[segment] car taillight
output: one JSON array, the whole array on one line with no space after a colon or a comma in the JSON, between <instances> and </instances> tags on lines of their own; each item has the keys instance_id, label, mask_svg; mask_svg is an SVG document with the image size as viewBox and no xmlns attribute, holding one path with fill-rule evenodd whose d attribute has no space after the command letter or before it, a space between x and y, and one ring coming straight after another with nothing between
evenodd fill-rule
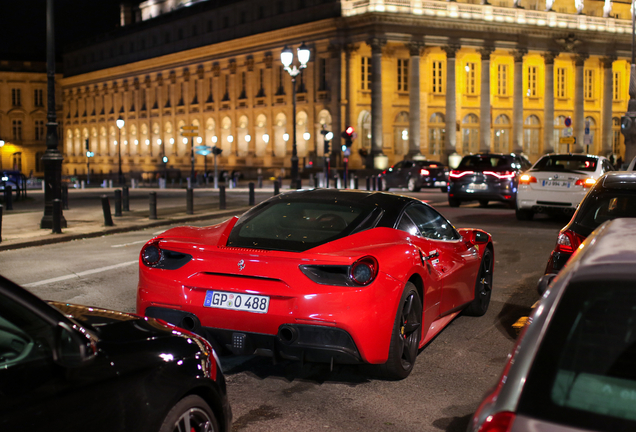
<instances>
[{"instance_id":1,"label":"car taillight","mask_svg":"<svg viewBox=\"0 0 636 432\"><path fill-rule=\"evenodd\" d=\"M486 419L477 432L509 432L511 429L515 419L515 414L511 412L503 411L505 412L499 412L493 415L487 417Z\"/></svg>"},{"instance_id":2,"label":"car taillight","mask_svg":"<svg viewBox=\"0 0 636 432\"><path fill-rule=\"evenodd\" d=\"M580 179L575 182L575 185L579 185L584 187L585 188L592 187L596 182L597 181L593 178L587 178L585 179Z\"/></svg>"},{"instance_id":3,"label":"car taillight","mask_svg":"<svg viewBox=\"0 0 636 432\"><path fill-rule=\"evenodd\" d=\"M359 285L368 285L374 280L377 275L378 271L378 263L376 259L370 256L366 256L358 260L351 266L350 271L350 279L355 283Z\"/></svg>"},{"instance_id":4,"label":"car taillight","mask_svg":"<svg viewBox=\"0 0 636 432\"><path fill-rule=\"evenodd\" d=\"M475 173L472 171L466 171L456 170L452 170L450 173L450 178L453 179L457 179L462 177L466 175L471 175Z\"/></svg>"},{"instance_id":5,"label":"car taillight","mask_svg":"<svg viewBox=\"0 0 636 432\"><path fill-rule=\"evenodd\" d=\"M559 235L557 240L556 249L557 252L574 253L576 250L585 239L585 238L569 230L563 230Z\"/></svg>"},{"instance_id":6,"label":"car taillight","mask_svg":"<svg viewBox=\"0 0 636 432\"><path fill-rule=\"evenodd\" d=\"M420 175L422 176L426 176L430 175L430 172L426 169L421 169L420 171Z\"/></svg>"},{"instance_id":7,"label":"car taillight","mask_svg":"<svg viewBox=\"0 0 636 432\"><path fill-rule=\"evenodd\" d=\"M153 266L157 264L161 260L162 254L161 250L156 243L152 243L147 245L142 249L141 254L141 258L144 264L148 266Z\"/></svg>"},{"instance_id":8,"label":"car taillight","mask_svg":"<svg viewBox=\"0 0 636 432\"><path fill-rule=\"evenodd\" d=\"M536 178L532 176L527 174L522 174L524 175L521 175L519 180L519 184L524 184L537 183L537 179Z\"/></svg>"},{"instance_id":9,"label":"car taillight","mask_svg":"<svg viewBox=\"0 0 636 432\"><path fill-rule=\"evenodd\" d=\"M484 174L487 175L493 176L499 179L504 179L509 180L514 178L516 174L514 171L495 172L493 171L484 171Z\"/></svg>"}]
</instances>

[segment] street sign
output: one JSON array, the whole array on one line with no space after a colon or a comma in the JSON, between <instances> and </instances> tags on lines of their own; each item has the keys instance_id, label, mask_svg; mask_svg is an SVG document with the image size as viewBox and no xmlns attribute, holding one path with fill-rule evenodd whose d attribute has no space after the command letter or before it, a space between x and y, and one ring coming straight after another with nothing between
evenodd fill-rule
<instances>
[{"instance_id":1,"label":"street sign","mask_svg":"<svg viewBox=\"0 0 636 432\"><path fill-rule=\"evenodd\" d=\"M206 156L212 152L212 146L200 145L199 146L195 146L195 153L199 154L200 155Z\"/></svg>"},{"instance_id":2,"label":"street sign","mask_svg":"<svg viewBox=\"0 0 636 432\"><path fill-rule=\"evenodd\" d=\"M560 144L575 144L576 142L576 137L561 137L559 140Z\"/></svg>"},{"instance_id":3,"label":"street sign","mask_svg":"<svg viewBox=\"0 0 636 432\"><path fill-rule=\"evenodd\" d=\"M573 128L571 127L567 127L563 129L563 136L566 137L572 137L573 133Z\"/></svg>"},{"instance_id":4,"label":"street sign","mask_svg":"<svg viewBox=\"0 0 636 432\"><path fill-rule=\"evenodd\" d=\"M188 131L196 131L198 130L198 126L183 126L182 125L181 130Z\"/></svg>"},{"instance_id":5,"label":"street sign","mask_svg":"<svg viewBox=\"0 0 636 432\"><path fill-rule=\"evenodd\" d=\"M185 137L195 137L199 136L198 133L199 132L182 132L181 135Z\"/></svg>"},{"instance_id":6,"label":"street sign","mask_svg":"<svg viewBox=\"0 0 636 432\"><path fill-rule=\"evenodd\" d=\"M566 127L570 127L572 123L572 121L570 117L567 117L564 122L564 123Z\"/></svg>"},{"instance_id":7,"label":"street sign","mask_svg":"<svg viewBox=\"0 0 636 432\"><path fill-rule=\"evenodd\" d=\"M592 135L588 134L585 134L584 137L584 145L592 145Z\"/></svg>"}]
</instances>

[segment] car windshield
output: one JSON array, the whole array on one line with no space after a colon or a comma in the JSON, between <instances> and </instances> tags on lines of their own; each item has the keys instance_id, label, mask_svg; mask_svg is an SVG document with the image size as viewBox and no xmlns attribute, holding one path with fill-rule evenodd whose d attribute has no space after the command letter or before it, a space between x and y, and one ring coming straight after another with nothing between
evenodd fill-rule
<instances>
[{"instance_id":1,"label":"car windshield","mask_svg":"<svg viewBox=\"0 0 636 432\"><path fill-rule=\"evenodd\" d=\"M511 161L507 158L503 156L491 155L472 155L470 156L465 156L459 164L458 169L476 169L480 170L485 169L502 168L510 168Z\"/></svg>"},{"instance_id":2,"label":"car windshield","mask_svg":"<svg viewBox=\"0 0 636 432\"><path fill-rule=\"evenodd\" d=\"M348 235L373 213L376 207L366 206L335 200L327 202L305 201L294 200L269 203L246 215L237 222L229 237L227 246L275 250L284 250L301 252Z\"/></svg>"},{"instance_id":3,"label":"car windshield","mask_svg":"<svg viewBox=\"0 0 636 432\"><path fill-rule=\"evenodd\" d=\"M546 156L537 161L531 170L534 171L571 171L594 172L599 159L583 155L553 155L551 156Z\"/></svg>"},{"instance_id":4,"label":"car windshield","mask_svg":"<svg viewBox=\"0 0 636 432\"><path fill-rule=\"evenodd\" d=\"M603 431L636 430L636 322L636 292L631 281L624 281L615 276L612 280L605 279L571 283L567 288L551 322L525 384L519 406L519 413L552 422L566 424L588 430Z\"/></svg>"},{"instance_id":5,"label":"car windshield","mask_svg":"<svg viewBox=\"0 0 636 432\"><path fill-rule=\"evenodd\" d=\"M602 190L600 193L592 194L585 199L576 217L575 222L578 226L590 231L590 233L605 221L621 217L636 217L636 191L619 191L615 190L605 191Z\"/></svg>"}]
</instances>

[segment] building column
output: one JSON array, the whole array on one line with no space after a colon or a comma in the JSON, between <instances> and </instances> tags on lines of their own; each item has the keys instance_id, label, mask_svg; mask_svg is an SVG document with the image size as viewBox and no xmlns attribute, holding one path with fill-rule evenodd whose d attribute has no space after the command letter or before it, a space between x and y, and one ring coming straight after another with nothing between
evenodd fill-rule
<instances>
[{"instance_id":1,"label":"building column","mask_svg":"<svg viewBox=\"0 0 636 432\"><path fill-rule=\"evenodd\" d=\"M372 150L370 156L373 161L373 167L377 169L384 169L388 164L388 159L383 153L383 126L382 89L382 48L386 43L386 39L376 37L372 37L368 42L372 50L371 67L372 71L371 96L371 113L372 135Z\"/></svg>"},{"instance_id":2,"label":"building column","mask_svg":"<svg viewBox=\"0 0 636 432\"><path fill-rule=\"evenodd\" d=\"M601 140L601 146L600 153L607 156L613 153L612 115L613 107L613 71L612 66L616 58L612 56L613 57L605 57L600 60L603 66L604 75L602 115L601 121L602 125Z\"/></svg>"},{"instance_id":3,"label":"building column","mask_svg":"<svg viewBox=\"0 0 636 432\"><path fill-rule=\"evenodd\" d=\"M445 137L444 148L441 153L442 162L448 164L448 157L452 154L456 152L456 124L457 120L456 107L456 53L462 46L453 44L441 48L446 52L446 104L445 127Z\"/></svg>"},{"instance_id":4,"label":"building column","mask_svg":"<svg viewBox=\"0 0 636 432\"><path fill-rule=\"evenodd\" d=\"M543 149L544 154L550 153L555 151L554 133L554 58L559 54L555 52L548 52L543 54L545 67L544 90L544 126Z\"/></svg>"},{"instance_id":5,"label":"building column","mask_svg":"<svg viewBox=\"0 0 636 432\"><path fill-rule=\"evenodd\" d=\"M489 47L484 47L480 50L481 58L481 82L480 105L480 123L479 146L479 152L489 152L491 147L491 126L490 81L490 54L494 51L494 47L487 46Z\"/></svg>"},{"instance_id":6,"label":"building column","mask_svg":"<svg viewBox=\"0 0 636 432\"><path fill-rule=\"evenodd\" d=\"M513 108L513 140L512 151L516 153L521 153L523 150L523 72L523 57L528 51L524 48L520 48L512 53L514 57L514 75Z\"/></svg>"},{"instance_id":7,"label":"building column","mask_svg":"<svg viewBox=\"0 0 636 432\"><path fill-rule=\"evenodd\" d=\"M584 150L583 144L585 124L584 101L584 63L588 56L587 54L579 54L575 56L575 86L574 109L573 123L574 135L576 138L576 143L573 149L573 153L582 153Z\"/></svg>"},{"instance_id":8,"label":"building column","mask_svg":"<svg viewBox=\"0 0 636 432\"><path fill-rule=\"evenodd\" d=\"M420 126L421 122L420 99L420 56L425 43L414 41L407 44L410 53L409 70L409 150L408 155L412 158L417 156L422 157L420 145L421 139L421 130Z\"/></svg>"}]
</instances>

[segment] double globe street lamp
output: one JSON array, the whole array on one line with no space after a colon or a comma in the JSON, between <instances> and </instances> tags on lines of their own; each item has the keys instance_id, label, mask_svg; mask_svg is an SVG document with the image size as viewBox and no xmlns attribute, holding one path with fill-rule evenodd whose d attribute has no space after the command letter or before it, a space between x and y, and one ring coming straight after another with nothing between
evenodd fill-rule
<instances>
[{"instance_id":1,"label":"double globe street lamp","mask_svg":"<svg viewBox=\"0 0 636 432\"><path fill-rule=\"evenodd\" d=\"M294 57L292 49L287 46L285 46L281 53L281 62L291 77L292 83L293 121L292 149L291 166L291 171L292 187L296 184L299 177L296 131L296 77L302 73L302 69L306 68L310 57L310 50L303 42L297 50L298 59L300 63L298 67L292 64Z\"/></svg>"},{"instance_id":2,"label":"double globe street lamp","mask_svg":"<svg viewBox=\"0 0 636 432\"><path fill-rule=\"evenodd\" d=\"M122 171L121 148L122 143L121 140L121 129L125 126L125 122L121 117L116 120L116 125L119 130L119 136L117 145L118 149L118 181L120 186L125 185L125 181L124 176Z\"/></svg>"}]
</instances>

